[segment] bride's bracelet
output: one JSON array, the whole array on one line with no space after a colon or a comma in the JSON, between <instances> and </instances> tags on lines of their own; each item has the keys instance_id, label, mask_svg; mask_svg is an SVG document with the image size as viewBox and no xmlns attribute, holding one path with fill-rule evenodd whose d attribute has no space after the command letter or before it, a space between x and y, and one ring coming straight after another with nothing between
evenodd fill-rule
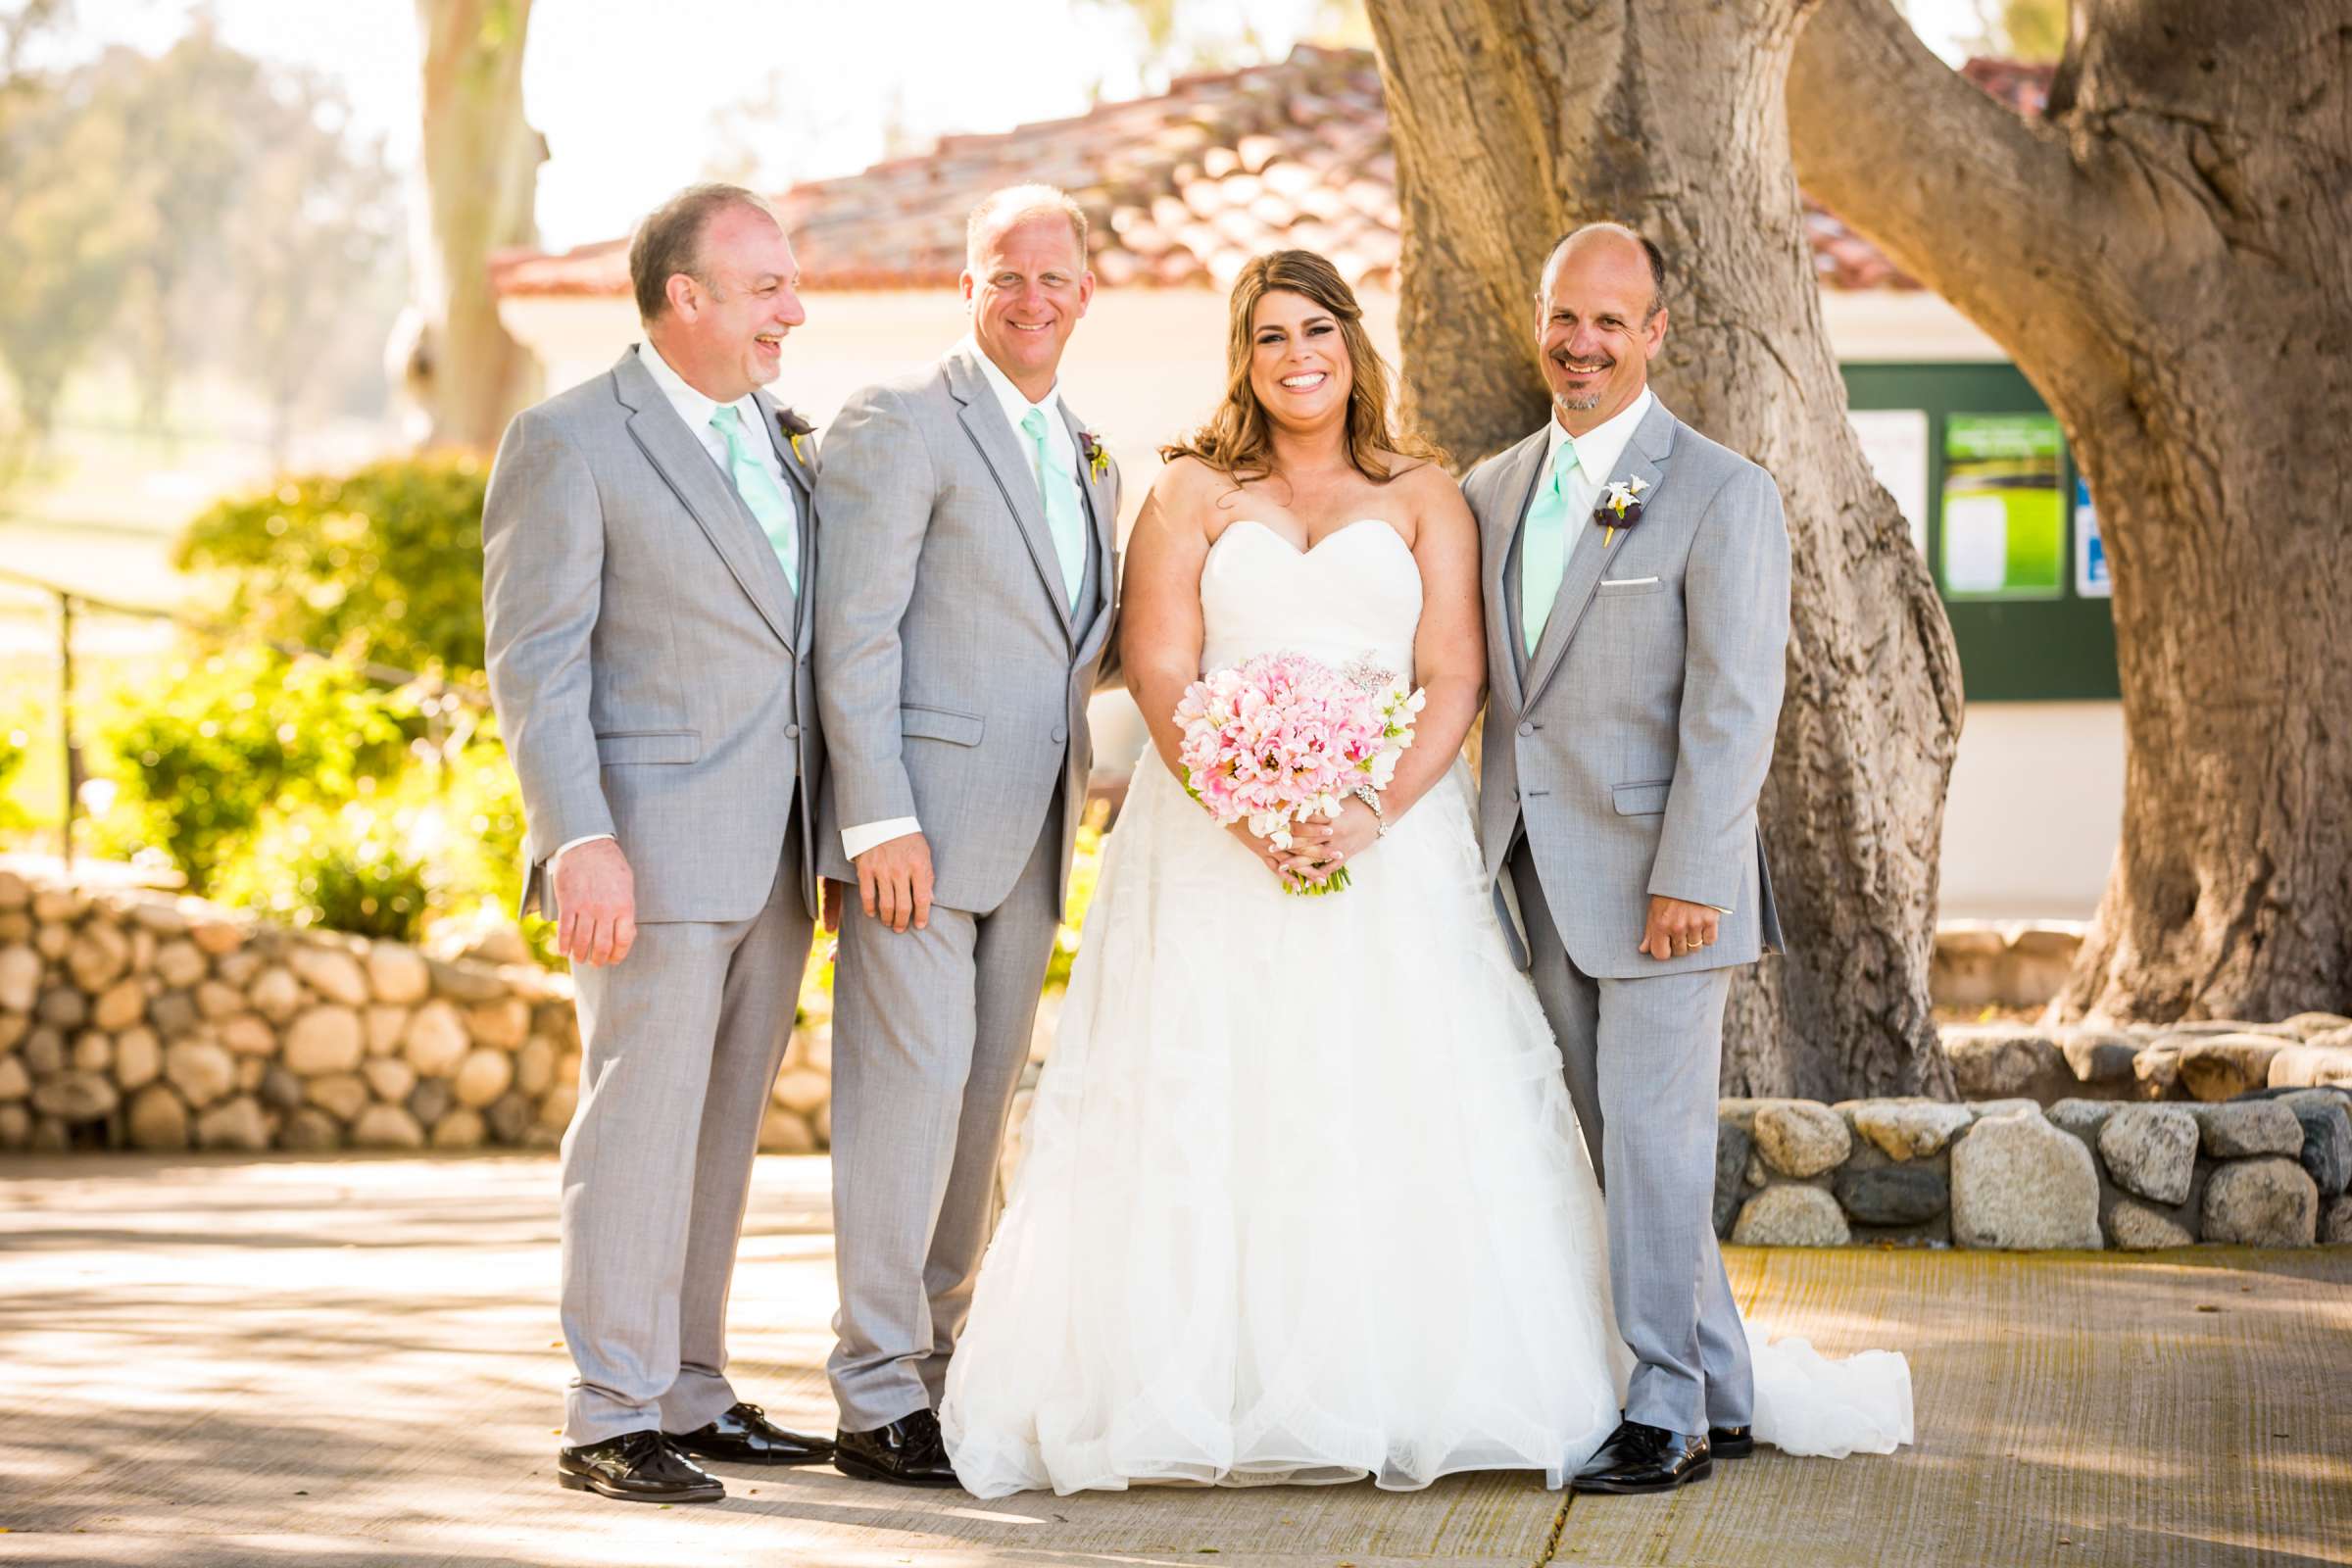
<instances>
[{"instance_id":1,"label":"bride's bracelet","mask_svg":"<svg viewBox=\"0 0 2352 1568\"><path fill-rule=\"evenodd\" d=\"M1390 829L1378 792L1366 783L1358 782L1352 786L1351 793L1369 807L1376 819L1376 838L1384 836Z\"/></svg>"}]
</instances>

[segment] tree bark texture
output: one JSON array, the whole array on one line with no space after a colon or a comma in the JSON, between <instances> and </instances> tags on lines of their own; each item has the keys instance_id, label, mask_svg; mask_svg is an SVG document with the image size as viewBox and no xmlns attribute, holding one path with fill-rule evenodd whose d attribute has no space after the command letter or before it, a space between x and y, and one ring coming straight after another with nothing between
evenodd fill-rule
<instances>
[{"instance_id":1,"label":"tree bark texture","mask_svg":"<svg viewBox=\"0 0 2352 1568\"><path fill-rule=\"evenodd\" d=\"M410 353L407 380L428 416L427 445L493 449L511 416L537 394L538 367L500 322L487 266L494 251L533 243L536 171L546 155L544 142L522 118L521 74L530 0L416 0L423 74L421 162L424 188L412 248L416 275L417 338Z\"/></svg>"},{"instance_id":2,"label":"tree bark texture","mask_svg":"<svg viewBox=\"0 0 2352 1568\"><path fill-rule=\"evenodd\" d=\"M1668 260L1669 337L1651 372L1660 395L1686 421L1770 469L1785 495L1794 559L1788 689L1760 814L1788 940L1788 957L1761 965L1735 990L1722 1073L1726 1092L1818 1096L1951 1092L1928 997L1942 811L1962 706L1956 651L1928 572L1891 499L1872 476L1846 419L1843 387L1826 339L1787 145L1784 80L1805 0L1751 0L1703 6L1667 0L1372 0L1371 11L1389 98L1404 224L1400 324L1412 415L1465 466L1534 429L1548 414L1536 355L1538 274L1555 237L1584 220L1622 220L1658 241Z\"/></svg>"},{"instance_id":3,"label":"tree bark texture","mask_svg":"<svg viewBox=\"0 0 2352 1568\"><path fill-rule=\"evenodd\" d=\"M2092 491L2109 559L2128 747L2122 845L2091 936L2054 1011L2058 1017L2277 1019L2352 1001L2352 681L2342 656L2352 621L2352 0L2079 0L2044 120L2024 121L1962 81L1925 50L1885 0L1829 0L1805 32L1791 74L1794 150L1807 188L2001 342L2056 413Z\"/></svg>"}]
</instances>

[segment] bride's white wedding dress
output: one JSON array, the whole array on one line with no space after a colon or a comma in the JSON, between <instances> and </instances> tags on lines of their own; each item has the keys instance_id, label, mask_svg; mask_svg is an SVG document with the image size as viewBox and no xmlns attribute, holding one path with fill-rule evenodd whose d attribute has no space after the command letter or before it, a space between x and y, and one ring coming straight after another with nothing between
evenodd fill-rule
<instances>
[{"instance_id":1,"label":"bride's white wedding dress","mask_svg":"<svg viewBox=\"0 0 2352 1568\"><path fill-rule=\"evenodd\" d=\"M1460 762L1352 866L1352 887L1325 898L1296 898L1197 806L1148 749L1107 850L1058 1030L1027 1125L1029 1152L980 1275L940 1415L961 1485L980 1496L1172 1481L1229 1484L1357 1481L1411 1490L1456 1470L1529 1469L1560 1485L1615 1426L1631 1359L1611 1320L1604 1213L1548 1029L1530 984L1512 964L1484 882L1467 768ZM1200 579L1206 669L1281 648L1342 665L1364 654L1409 677L1422 596L1417 564L1393 527L1366 518L1300 552L1259 523L1232 522L1211 548ZM1757 1435L1808 1452L1886 1451L1911 1437L1908 1366L1883 1351L1829 1364L1793 1341L1757 1357Z\"/></svg>"}]
</instances>

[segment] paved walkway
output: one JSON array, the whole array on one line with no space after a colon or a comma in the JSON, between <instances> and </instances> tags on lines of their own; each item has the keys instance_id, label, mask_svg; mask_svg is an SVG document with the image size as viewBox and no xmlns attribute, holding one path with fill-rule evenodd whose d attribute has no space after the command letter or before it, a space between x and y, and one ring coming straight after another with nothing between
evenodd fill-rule
<instances>
[{"instance_id":1,"label":"paved walkway","mask_svg":"<svg viewBox=\"0 0 2352 1568\"><path fill-rule=\"evenodd\" d=\"M555 1179L549 1158L284 1160L119 1157L0 1162L0 1563L194 1565L792 1564L864 1568L1202 1563L1268 1568L1389 1568L1399 1563L1845 1567L1852 1565L2352 1564L2352 1250L2278 1253L2200 1249L2160 1261L1955 1253L1734 1251L1732 1278L1751 1317L1836 1351L1885 1344L1913 1356L1922 1443L1901 1454L1835 1463L1761 1453L1667 1498L1563 1498L1520 1474L1463 1478L1409 1495L1354 1487L1020 1496L996 1502L856 1484L827 1471L731 1472L725 1503L662 1511L561 1492L550 1474L564 1358L554 1318ZM734 1300L739 1387L791 1425L831 1426L820 1370L832 1295L824 1162L763 1158Z\"/></svg>"}]
</instances>

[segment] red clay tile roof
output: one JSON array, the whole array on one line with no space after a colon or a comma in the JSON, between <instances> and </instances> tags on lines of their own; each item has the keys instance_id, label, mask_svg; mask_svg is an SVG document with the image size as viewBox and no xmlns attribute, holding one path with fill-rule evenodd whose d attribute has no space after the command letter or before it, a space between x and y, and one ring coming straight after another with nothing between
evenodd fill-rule
<instances>
[{"instance_id":1,"label":"red clay tile roof","mask_svg":"<svg viewBox=\"0 0 2352 1568\"><path fill-rule=\"evenodd\" d=\"M1400 222L1383 87L1370 52L1300 45L1282 63L1179 78L1160 96L1097 107L1085 115L992 134L948 136L929 153L878 164L858 173L796 186L778 199L809 288L838 290L952 287L962 265L964 216L988 190L1034 179L1067 188L1090 213L1092 267L1105 286L1226 286L1249 257L1285 245L1325 253L1358 287L1396 287ZM628 292L624 238L561 253L508 252L491 263L496 287L506 295L622 295ZM1826 286L1843 289L1918 287L1871 244L1809 199L1804 214L1817 270ZM2026 115L2040 112L2049 69L1978 59L1963 69L1969 79Z\"/></svg>"}]
</instances>

